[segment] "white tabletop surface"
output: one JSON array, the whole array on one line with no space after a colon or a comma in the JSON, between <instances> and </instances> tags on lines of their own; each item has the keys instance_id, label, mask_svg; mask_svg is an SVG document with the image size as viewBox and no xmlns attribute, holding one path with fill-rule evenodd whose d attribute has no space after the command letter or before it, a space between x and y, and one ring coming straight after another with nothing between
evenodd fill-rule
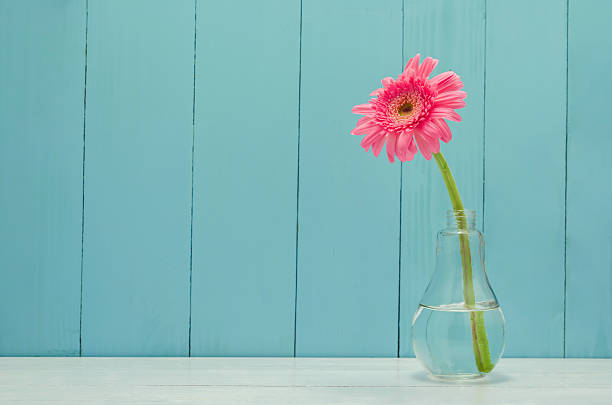
<instances>
[{"instance_id":1,"label":"white tabletop surface","mask_svg":"<svg viewBox=\"0 0 612 405\"><path fill-rule=\"evenodd\" d=\"M0 404L291 404L437 404L471 404L525 405L548 404L612 404L612 359L503 359L491 375L483 379L459 383L440 382L430 379L415 359L369 359L263 358L0 358Z\"/></svg>"}]
</instances>

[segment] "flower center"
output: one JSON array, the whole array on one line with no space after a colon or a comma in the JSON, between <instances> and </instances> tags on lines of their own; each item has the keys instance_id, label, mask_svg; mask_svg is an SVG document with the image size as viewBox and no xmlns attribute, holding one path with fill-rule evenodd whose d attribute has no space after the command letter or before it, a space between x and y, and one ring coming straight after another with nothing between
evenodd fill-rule
<instances>
[{"instance_id":1,"label":"flower center","mask_svg":"<svg viewBox=\"0 0 612 405\"><path fill-rule=\"evenodd\" d=\"M398 112L400 116L404 116L408 115L413 111L414 107L412 103L410 102L406 102L402 104L399 109Z\"/></svg>"},{"instance_id":2,"label":"flower center","mask_svg":"<svg viewBox=\"0 0 612 405\"><path fill-rule=\"evenodd\" d=\"M376 121L390 133L403 133L407 131L412 131L420 125L428 116L433 103L433 99L436 95L435 89L426 80L419 78L412 77L396 81L387 87L372 100L376 111Z\"/></svg>"}]
</instances>

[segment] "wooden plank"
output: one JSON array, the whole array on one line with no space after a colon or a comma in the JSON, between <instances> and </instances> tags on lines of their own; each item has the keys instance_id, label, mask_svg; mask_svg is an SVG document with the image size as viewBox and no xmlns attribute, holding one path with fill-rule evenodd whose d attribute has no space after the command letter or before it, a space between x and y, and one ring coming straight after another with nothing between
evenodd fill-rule
<instances>
[{"instance_id":1,"label":"wooden plank","mask_svg":"<svg viewBox=\"0 0 612 405\"><path fill-rule=\"evenodd\" d=\"M379 87L381 78L400 73L401 63L402 1L387 0L374 3L366 0L345 0L341 1L307 0L303 5L300 165L296 352L297 356L397 356L397 343L399 200L400 164L389 164L384 154L377 159L370 153L365 153L359 144L361 138L349 135L358 118L351 111L352 106L366 102L371 91Z\"/></svg>"},{"instance_id":2,"label":"wooden plank","mask_svg":"<svg viewBox=\"0 0 612 405\"><path fill-rule=\"evenodd\" d=\"M299 2L279 0L257 2L243 0L236 2L198 2L196 89L192 316L191 355L293 355L294 345L297 155L299 47Z\"/></svg>"},{"instance_id":3,"label":"wooden plank","mask_svg":"<svg viewBox=\"0 0 612 405\"><path fill-rule=\"evenodd\" d=\"M485 229L488 275L507 319L507 342L505 356L563 357L563 353L565 164L566 72L566 0L551 0L536 2L521 0L516 2L492 1L487 2L487 57L486 72Z\"/></svg>"},{"instance_id":4,"label":"wooden plank","mask_svg":"<svg viewBox=\"0 0 612 405\"><path fill-rule=\"evenodd\" d=\"M568 127L567 196L567 284L566 323L566 355L574 357L612 357L612 239L611 235L612 221L610 178L612 174L612 162L607 153L612 147L612 124L609 118L609 96L612 91L612 81L610 77L610 65L612 61L612 27L610 23L612 3L601 1L588 0L584 1L569 1Z\"/></svg>"},{"instance_id":5,"label":"wooden plank","mask_svg":"<svg viewBox=\"0 0 612 405\"><path fill-rule=\"evenodd\" d=\"M44 387L52 386L60 388L65 384L73 386L97 387L111 385L115 388L169 386L167 387L188 386L212 387L216 386L269 388L276 387L300 387L319 388L342 387L347 388L362 387L395 388L425 387L429 388L454 387L465 389L479 386L488 390L498 388L529 389L542 388L557 389L565 387L605 388L612 390L609 383L612 376L612 359L517 358L503 359L491 374L478 381L465 381L463 386L456 382L429 378L421 364L413 358L301 358L177 357L173 358L145 357L128 358L124 357L34 358L2 357L0 361L0 373L4 387L25 385L34 393L31 386Z\"/></svg>"},{"instance_id":6,"label":"wooden plank","mask_svg":"<svg viewBox=\"0 0 612 405\"><path fill-rule=\"evenodd\" d=\"M503 405L536 404L609 404L612 397L612 359L504 359L493 374L482 380L461 383L429 379L416 359L301 359L276 358L55 358L51 359L3 358L0 362L0 372L3 388L0 392L0 401L4 404L42 403L65 404L157 404L161 403L250 404L285 404L295 402L302 404L387 404L410 403L433 405L445 403L452 397L452 404L468 405L481 403Z\"/></svg>"},{"instance_id":7,"label":"wooden plank","mask_svg":"<svg viewBox=\"0 0 612 405\"><path fill-rule=\"evenodd\" d=\"M186 355L188 351L189 286L193 77L194 1L153 1L89 0L89 9L86 155L85 160L85 216L83 294L83 353L87 355Z\"/></svg>"},{"instance_id":8,"label":"wooden plank","mask_svg":"<svg viewBox=\"0 0 612 405\"><path fill-rule=\"evenodd\" d=\"M417 53L434 57L440 61L433 75L452 69L461 77L468 95L466 99L467 106L459 111L463 121L459 123L449 122L454 137L449 144L442 144L441 148L453 172L466 209L476 209L478 225L482 223L483 145L483 128L484 110L483 106L484 56L484 0L461 2L450 0L424 2L417 0L406 0L405 9L404 55L406 60ZM410 329L412 318L434 269L435 249L435 233L446 225L446 210L451 208L449 197L436 164L433 160L427 162L420 153L413 161L403 164L402 209L400 324L400 356L413 355L410 340Z\"/></svg>"},{"instance_id":9,"label":"wooden plank","mask_svg":"<svg viewBox=\"0 0 612 405\"><path fill-rule=\"evenodd\" d=\"M454 405L469 405L480 402L492 405L519 405L525 403L543 405L573 405L582 401L594 405L609 405L611 390L607 387L570 387L531 389L499 388L487 389L480 384L457 387L447 386L435 389L424 387L304 387L277 387L187 386L122 387L115 389L110 386L106 386L107 391L97 391L93 393L86 387L79 386L69 390L65 387L50 387L44 392L18 390L17 395L34 400L33 404L80 404L105 405L111 402L118 405L137 405L167 403L178 404L188 402L208 405L228 405L248 403L254 405L281 405L290 403L298 398L301 405L337 404L360 404L394 405L400 403L417 403L421 405L436 405L447 402L450 394ZM8 393L1 396L8 398L6 405L22 405L24 402L17 399L15 394ZM56 400L49 400L48 396Z\"/></svg>"},{"instance_id":10,"label":"wooden plank","mask_svg":"<svg viewBox=\"0 0 612 405\"><path fill-rule=\"evenodd\" d=\"M85 42L85 4L79 0L68 0L61 3L32 1L0 1L0 153L0 325L0 354L7 355L79 355L79 341L82 195L84 58Z\"/></svg>"}]
</instances>

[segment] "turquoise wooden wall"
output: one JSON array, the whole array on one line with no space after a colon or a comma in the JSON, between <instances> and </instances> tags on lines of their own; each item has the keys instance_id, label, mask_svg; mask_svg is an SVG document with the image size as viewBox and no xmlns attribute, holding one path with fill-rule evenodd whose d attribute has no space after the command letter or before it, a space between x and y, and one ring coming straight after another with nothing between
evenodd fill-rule
<instances>
[{"instance_id":1,"label":"turquoise wooden wall","mask_svg":"<svg viewBox=\"0 0 612 405\"><path fill-rule=\"evenodd\" d=\"M458 181L466 205L476 209L487 240L487 272L508 319L507 357L611 357L612 349L612 165L606 155L612 144L612 124L607 120L612 82L612 4L606 0L379 0L263 0L259 1L165 0L0 0L0 355L307 356L412 356L409 337L411 317L434 267L434 233L443 226L448 198L435 164L422 158L401 165L364 153L349 132L357 120L350 107L363 102L382 77L398 74L409 57L418 52L440 58L439 71L453 69L462 76L468 96L462 122L451 125L455 139L443 148Z\"/></svg>"}]
</instances>

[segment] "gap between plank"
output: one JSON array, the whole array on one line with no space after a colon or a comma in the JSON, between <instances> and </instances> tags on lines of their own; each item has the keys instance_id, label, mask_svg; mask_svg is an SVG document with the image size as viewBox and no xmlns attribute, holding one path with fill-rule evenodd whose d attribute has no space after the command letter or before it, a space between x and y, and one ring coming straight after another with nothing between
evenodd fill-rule
<instances>
[{"instance_id":1,"label":"gap between plank","mask_svg":"<svg viewBox=\"0 0 612 405\"><path fill-rule=\"evenodd\" d=\"M79 358L83 355L82 335L83 315L83 278L84 256L84 248L85 198L85 161L86 145L85 141L86 137L86 110L87 88L87 62L88 28L88 0L85 1L85 44L84 57L85 61L84 72L83 119L83 133L82 138L83 142L82 157L82 186L81 237L80 277L80 292L79 315Z\"/></svg>"},{"instance_id":2,"label":"gap between plank","mask_svg":"<svg viewBox=\"0 0 612 405\"><path fill-rule=\"evenodd\" d=\"M192 139L191 162L191 198L190 221L190 246L189 269L189 307L188 330L188 357L191 357L192 343L192 298L193 250L193 229L194 197L194 174L195 140L195 112L196 90L196 61L197 39L197 0L194 0L194 35L193 58L193 82L192 105Z\"/></svg>"},{"instance_id":3,"label":"gap between plank","mask_svg":"<svg viewBox=\"0 0 612 405\"><path fill-rule=\"evenodd\" d=\"M398 245L399 243L398 256L398 299L397 312L398 316L397 325L397 357L400 358L401 340L401 279L402 257L402 205L403 183L403 162L400 161L400 178L399 201L399 238ZM400 69L403 70L404 59L405 35L405 0L402 0L402 10L401 17L402 15L401 31L402 35L401 42L401 64Z\"/></svg>"},{"instance_id":4,"label":"gap between plank","mask_svg":"<svg viewBox=\"0 0 612 405\"><path fill-rule=\"evenodd\" d=\"M299 231L299 195L300 173L300 148L301 126L301 81L302 59L302 1L300 0L299 5L299 44L298 67L298 97L297 120L297 169L296 192L296 223L295 262L295 279L294 302L294 322L293 329L294 333L293 350L293 357L297 357L297 320L298 286L298 253Z\"/></svg>"},{"instance_id":5,"label":"gap between plank","mask_svg":"<svg viewBox=\"0 0 612 405\"><path fill-rule=\"evenodd\" d=\"M566 324L567 288L567 209L568 161L568 122L569 114L568 110L569 102L569 36L569 7L570 1L566 0L566 36L565 40L566 50L566 80L565 85L566 89L565 100L565 162L564 185L564 266L563 295L563 358L566 358L567 353L566 344Z\"/></svg>"}]
</instances>

